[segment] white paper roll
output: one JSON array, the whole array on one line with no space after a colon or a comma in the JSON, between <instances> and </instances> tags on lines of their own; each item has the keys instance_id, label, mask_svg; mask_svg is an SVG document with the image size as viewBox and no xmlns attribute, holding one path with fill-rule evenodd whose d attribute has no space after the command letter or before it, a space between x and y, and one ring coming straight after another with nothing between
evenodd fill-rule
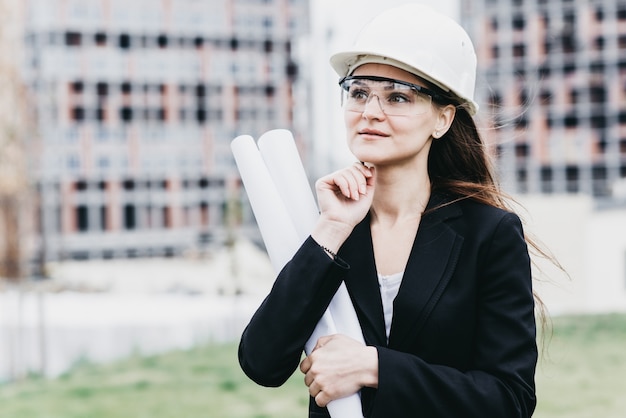
<instances>
[{"instance_id":1,"label":"white paper roll","mask_svg":"<svg viewBox=\"0 0 626 418\"><path fill-rule=\"evenodd\" d=\"M258 141L260 152L277 189L301 239L306 239L310 234L319 216L316 202L312 192L292 134L287 130L278 129L266 132ZM344 283L342 283L326 311L316 326L305 346L305 351L307 355L311 353L320 337L340 333L350 337L365 344L357 316ZM350 396L330 402L327 407L332 418L362 418L360 398L360 392Z\"/></svg>"},{"instance_id":2,"label":"white paper roll","mask_svg":"<svg viewBox=\"0 0 626 418\"><path fill-rule=\"evenodd\" d=\"M318 218L319 213L315 198L313 194L292 133L285 129L277 129L266 132L258 139L258 147L275 185L289 213L300 238L305 239L311 232Z\"/></svg>"},{"instance_id":3,"label":"white paper roll","mask_svg":"<svg viewBox=\"0 0 626 418\"><path fill-rule=\"evenodd\" d=\"M364 344L365 343L359 321L345 284L342 282L331 302L328 309L333 320L338 333L346 335Z\"/></svg>"},{"instance_id":4,"label":"white paper roll","mask_svg":"<svg viewBox=\"0 0 626 418\"><path fill-rule=\"evenodd\" d=\"M270 259L275 269L278 273L293 256L303 241L298 235L289 215L275 186L253 138L248 135L240 135L231 142L231 147L238 169Z\"/></svg>"},{"instance_id":5,"label":"white paper roll","mask_svg":"<svg viewBox=\"0 0 626 418\"><path fill-rule=\"evenodd\" d=\"M317 207L291 133L284 130L274 130L262 135L258 148L253 138L247 135L239 136L232 141L231 146L243 183L273 266L277 272L291 259L304 240L309 236L318 216ZM305 353L310 354L319 338L323 336L342 333L364 343L361 329L347 290L342 282L339 289L305 345ZM364 418L361 411L360 392L347 397L331 401L327 407L332 418Z\"/></svg>"}]
</instances>

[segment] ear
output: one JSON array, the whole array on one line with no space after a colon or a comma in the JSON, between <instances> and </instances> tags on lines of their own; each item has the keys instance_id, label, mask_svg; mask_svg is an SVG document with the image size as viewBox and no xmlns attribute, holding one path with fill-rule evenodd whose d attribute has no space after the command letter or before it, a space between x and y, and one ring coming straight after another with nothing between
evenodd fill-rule
<instances>
[{"instance_id":1,"label":"ear","mask_svg":"<svg viewBox=\"0 0 626 418\"><path fill-rule=\"evenodd\" d=\"M438 139L446 133L450 127L454 119L456 112L456 107L450 104L444 107L440 108L436 116L436 120L435 129L432 135L434 139Z\"/></svg>"}]
</instances>

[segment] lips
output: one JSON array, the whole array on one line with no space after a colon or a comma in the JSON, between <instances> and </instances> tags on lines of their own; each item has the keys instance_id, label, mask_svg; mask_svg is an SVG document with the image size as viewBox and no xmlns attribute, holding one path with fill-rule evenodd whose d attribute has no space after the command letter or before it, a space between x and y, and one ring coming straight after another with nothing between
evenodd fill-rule
<instances>
[{"instance_id":1,"label":"lips","mask_svg":"<svg viewBox=\"0 0 626 418\"><path fill-rule=\"evenodd\" d=\"M383 132L377 130L371 129L365 129L358 131L359 135L368 136L386 137L390 136L389 135Z\"/></svg>"}]
</instances>

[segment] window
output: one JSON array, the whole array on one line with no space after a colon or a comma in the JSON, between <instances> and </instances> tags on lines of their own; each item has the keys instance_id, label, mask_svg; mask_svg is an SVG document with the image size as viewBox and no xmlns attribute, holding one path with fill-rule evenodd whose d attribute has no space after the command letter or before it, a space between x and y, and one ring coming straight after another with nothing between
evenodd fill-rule
<instances>
[{"instance_id":1,"label":"window","mask_svg":"<svg viewBox=\"0 0 626 418\"><path fill-rule=\"evenodd\" d=\"M83 86L83 82L79 81L75 81L71 83L71 91L76 94L82 93L84 85Z\"/></svg>"},{"instance_id":2,"label":"window","mask_svg":"<svg viewBox=\"0 0 626 418\"><path fill-rule=\"evenodd\" d=\"M605 71L605 63L601 61L595 61L591 63L590 64L589 69L591 73L599 74L603 74Z\"/></svg>"},{"instance_id":3,"label":"window","mask_svg":"<svg viewBox=\"0 0 626 418\"><path fill-rule=\"evenodd\" d=\"M125 205L124 206L124 228L127 230L132 230L136 228L136 215L135 206L131 204L127 204Z\"/></svg>"},{"instance_id":4,"label":"window","mask_svg":"<svg viewBox=\"0 0 626 418\"><path fill-rule=\"evenodd\" d=\"M107 37L107 36L105 33L101 32L97 32L94 36L94 40L97 46L102 46L106 45Z\"/></svg>"},{"instance_id":5,"label":"window","mask_svg":"<svg viewBox=\"0 0 626 418\"><path fill-rule=\"evenodd\" d=\"M603 50L605 46L605 38L602 36L597 36L594 40L594 45L597 50Z\"/></svg>"},{"instance_id":6,"label":"window","mask_svg":"<svg viewBox=\"0 0 626 418\"><path fill-rule=\"evenodd\" d=\"M80 46L81 44L81 34L77 32L66 32L65 35L65 44L68 46Z\"/></svg>"},{"instance_id":7,"label":"window","mask_svg":"<svg viewBox=\"0 0 626 418\"><path fill-rule=\"evenodd\" d=\"M606 115L602 113L603 114L596 114L591 116L590 121L592 127L596 129L603 129L607 128L607 119Z\"/></svg>"},{"instance_id":8,"label":"window","mask_svg":"<svg viewBox=\"0 0 626 418\"><path fill-rule=\"evenodd\" d=\"M525 27L525 23L524 16L522 15L517 15L513 17L512 22L512 26L514 30L523 30Z\"/></svg>"},{"instance_id":9,"label":"window","mask_svg":"<svg viewBox=\"0 0 626 418\"><path fill-rule=\"evenodd\" d=\"M576 40L573 31L569 31L562 34L561 39L563 51L565 53L572 53L576 52Z\"/></svg>"},{"instance_id":10,"label":"window","mask_svg":"<svg viewBox=\"0 0 626 418\"><path fill-rule=\"evenodd\" d=\"M548 105L551 103L552 99L552 95L550 91L548 90L543 90L539 93L539 97L541 105Z\"/></svg>"},{"instance_id":11,"label":"window","mask_svg":"<svg viewBox=\"0 0 626 418\"><path fill-rule=\"evenodd\" d=\"M83 191L87 190L88 186L86 181L82 180L80 180L75 183L75 190L79 191Z\"/></svg>"},{"instance_id":12,"label":"window","mask_svg":"<svg viewBox=\"0 0 626 418\"><path fill-rule=\"evenodd\" d=\"M207 113L206 109L201 108L197 108L195 114L196 112L196 120L197 122L202 124L202 123L206 122L207 118Z\"/></svg>"},{"instance_id":13,"label":"window","mask_svg":"<svg viewBox=\"0 0 626 418\"><path fill-rule=\"evenodd\" d=\"M167 35L162 34L157 37L157 44L159 47L160 48L166 48L168 44L168 39Z\"/></svg>"},{"instance_id":14,"label":"window","mask_svg":"<svg viewBox=\"0 0 626 418\"><path fill-rule=\"evenodd\" d=\"M76 229L80 232L84 232L88 230L88 209L86 205L80 205L76 207Z\"/></svg>"},{"instance_id":15,"label":"window","mask_svg":"<svg viewBox=\"0 0 626 418\"><path fill-rule=\"evenodd\" d=\"M132 121L133 117L133 112L131 108L126 106L125 106L121 108L120 113L121 118L124 122L128 122Z\"/></svg>"},{"instance_id":16,"label":"window","mask_svg":"<svg viewBox=\"0 0 626 418\"><path fill-rule=\"evenodd\" d=\"M593 166L592 169L592 178L595 180L606 180L607 178L607 167L605 166Z\"/></svg>"},{"instance_id":17,"label":"window","mask_svg":"<svg viewBox=\"0 0 626 418\"><path fill-rule=\"evenodd\" d=\"M79 107L74 107L72 110L72 120L77 122L84 121L85 117L85 111L83 107L77 106Z\"/></svg>"},{"instance_id":18,"label":"window","mask_svg":"<svg viewBox=\"0 0 626 418\"><path fill-rule=\"evenodd\" d=\"M101 205L103 206L100 206L100 224L101 230L106 230L107 228L107 208L105 205Z\"/></svg>"},{"instance_id":19,"label":"window","mask_svg":"<svg viewBox=\"0 0 626 418\"><path fill-rule=\"evenodd\" d=\"M132 89L131 83L129 82L122 82L121 87L121 91L123 94L127 94L131 93Z\"/></svg>"},{"instance_id":20,"label":"window","mask_svg":"<svg viewBox=\"0 0 626 418\"><path fill-rule=\"evenodd\" d=\"M525 129L528 127L529 123L527 118L525 115L521 115L514 120L514 124L516 129ZM527 153L528 148L528 144L524 144L524 148L525 148Z\"/></svg>"},{"instance_id":21,"label":"window","mask_svg":"<svg viewBox=\"0 0 626 418\"><path fill-rule=\"evenodd\" d=\"M596 86L591 86L590 89L589 93L590 97L590 101L593 103L602 103L606 102L607 98L607 94L606 89L603 85L598 85Z\"/></svg>"},{"instance_id":22,"label":"window","mask_svg":"<svg viewBox=\"0 0 626 418\"><path fill-rule=\"evenodd\" d=\"M595 19L598 21L603 21L604 19L604 13L603 9L599 6L598 6L595 11Z\"/></svg>"},{"instance_id":23,"label":"window","mask_svg":"<svg viewBox=\"0 0 626 418\"><path fill-rule=\"evenodd\" d=\"M119 38L119 47L122 49L129 49L130 47L130 36L127 34L121 34Z\"/></svg>"},{"instance_id":24,"label":"window","mask_svg":"<svg viewBox=\"0 0 626 418\"><path fill-rule=\"evenodd\" d=\"M523 158L527 157L530 153L530 147L528 143L519 143L515 145L515 151L516 157Z\"/></svg>"},{"instance_id":25,"label":"window","mask_svg":"<svg viewBox=\"0 0 626 418\"><path fill-rule=\"evenodd\" d=\"M579 191L579 186L578 182L579 178L579 168L576 166L567 166L565 170L566 177L567 183L566 188L567 186L567 191L571 193L575 193Z\"/></svg>"},{"instance_id":26,"label":"window","mask_svg":"<svg viewBox=\"0 0 626 418\"><path fill-rule=\"evenodd\" d=\"M575 128L578 126L579 122L578 116L574 113L572 112L565 116L563 120L563 123L566 128Z\"/></svg>"},{"instance_id":27,"label":"window","mask_svg":"<svg viewBox=\"0 0 626 418\"><path fill-rule=\"evenodd\" d=\"M134 180L128 179L127 179L123 181L123 186L124 190L134 190L135 188L135 184Z\"/></svg>"},{"instance_id":28,"label":"window","mask_svg":"<svg viewBox=\"0 0 626 418\"><path fill-rule=\"evenodd\" d=\"M541 191L544 193L550 193L553 191L552 188L552 168L548 166L541 168L540 173L541 187Z\"/></svg>"}]
</instances>

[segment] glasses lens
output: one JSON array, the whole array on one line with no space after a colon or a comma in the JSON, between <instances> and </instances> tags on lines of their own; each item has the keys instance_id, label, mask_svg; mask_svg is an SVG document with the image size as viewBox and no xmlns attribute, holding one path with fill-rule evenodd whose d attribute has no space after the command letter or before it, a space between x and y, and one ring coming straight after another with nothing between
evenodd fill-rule
<instances>
[{"instance_id":1,"label":"glasses lens","mask_svg":"<svg viewBox=\"0 0 626 418\"><path fill-rule=\"evenodd\" d=\"M374 80L363 78L356 79L346 79L341 84L343 94L342 101L346 110L362 113L367 106L378 105L386 115L395 116L402 116L417 115L425 113L429 110L432 100L431 96L420 92L416 89L406 84L400 83L393 80ZM373 103L375 98L377 103Z\"/></svg>"}]
</instances>

